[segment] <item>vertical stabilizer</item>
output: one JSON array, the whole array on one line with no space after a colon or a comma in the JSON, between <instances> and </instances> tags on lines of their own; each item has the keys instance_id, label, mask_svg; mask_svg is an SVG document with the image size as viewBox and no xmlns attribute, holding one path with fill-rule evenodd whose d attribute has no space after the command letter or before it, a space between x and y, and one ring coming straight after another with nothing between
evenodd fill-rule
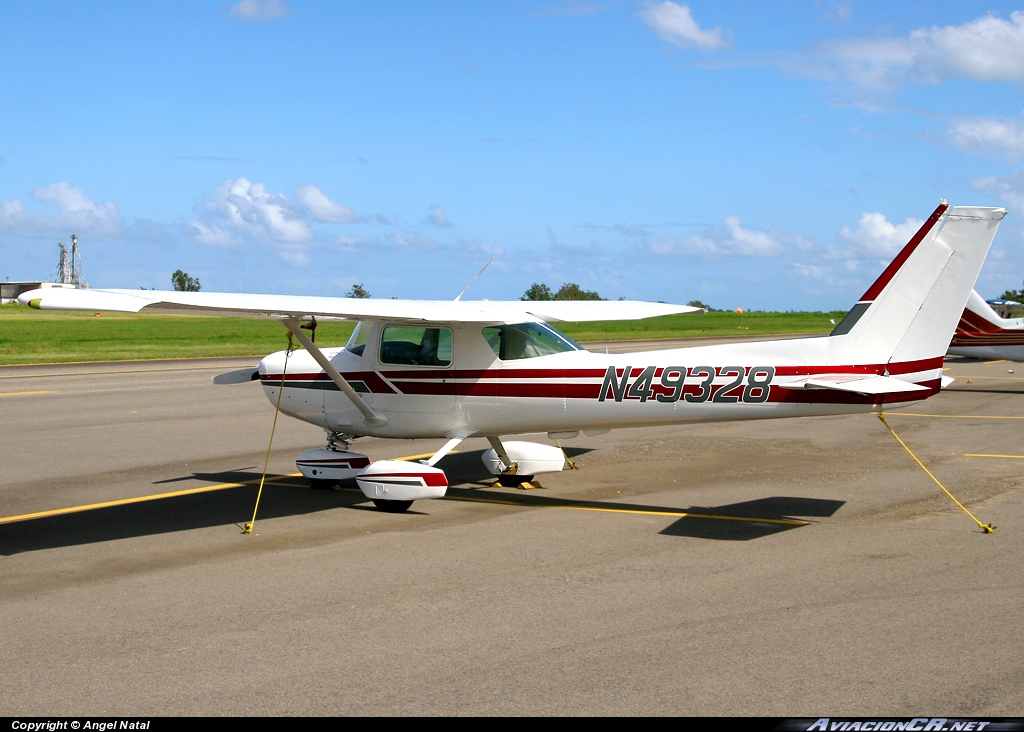
<instances>
[{"instance_id":1,"label":"vertical stabilizer","mask_svg":"<svg viewBox=\"0 0 1024 732\"><path fill-rule=\"evenodd\" d=\"M831 334L829 341L830 359L833 363L864 364L883 364L891 362L909 362L940 357L945 353L1006 209L973 206L949 208L944 200Z\"/></svg>"}]
</instances>

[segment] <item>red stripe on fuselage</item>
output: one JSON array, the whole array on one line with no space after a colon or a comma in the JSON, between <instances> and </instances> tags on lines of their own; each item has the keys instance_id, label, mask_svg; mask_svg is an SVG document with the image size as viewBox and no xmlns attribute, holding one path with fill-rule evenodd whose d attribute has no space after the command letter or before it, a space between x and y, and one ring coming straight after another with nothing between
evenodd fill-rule
<instances>
[{"instance_id":1,"label":"red stripe on fuselage","mask_svg":"<svg viewBox=\"0 0 1024 732\"><path fill-rule=\"evenodd\" d=\"M392 381L398 392L375 372L359 372L343 376L364 382L374 393L428 396L463 396L467 397L599 399L607 369L488 369L443 371L430 369L422 371L383 372ZM828 403L890 403L919 400L938 392L938 379L931 379L920 383L930 388L928 392L912 392L870 396L828 389L799 390L785 389L777 385L770 388L767 402ZM898 375L922 372L942 368L943 356L895 363L837 366L775 366L775 376L796 377L830 374ZM657 401L657 395L669 396L675 394L675 388L660 384L660 378L665 370L683 369L682 365L657 366L650 388L649 401ZM325 373L287 374L285 385L330 381ZM744 378L754 369L761 369L765 366L741 367L715 366L716 377L721 377L725 370L731 377L737 368L744 368ZM679 399L701 394L700 379L684 385ZM721 396L737 397L743 394L747 385L745 380ZM707 401L712 401L727 384L711 384ZM280 375L268 375L261 379L265 386L280 385ZM637 378L646 367L630 366L630 378ZM627 394L624 400L632 402L641 398ZM615 369L618 377L623 377L625 366ZM568 379L593 379L589 384Z\"/></svg>"},{"instance_id":2,"label":"red stripe on fuselage","mask_svg":"<svg viewBox=\"0 0 1024 732\"><path fill-rule=\"evenodd\" d=\"M951 346L971 347L976 346L1007 346L1024 345L1024 329L1012 330L1003 328L971 310L965 309L952 340Z\"/></svg>"},{"instance_id":3,"label":"red stripe on fuselage","mask_svg":"<svg viewBox=\"0 0 1024 732\"><path fill-rule=\"evenodd\" d=\"M363 371L361 372L348 372L340 374L347 382L358 381L363 382L372 393L386 393L393 394L397 392L381 376L377 371ZM296 383L327 382L333 383L330 377L323 371L317 372L306 372L288 373L285 377L285 385ZM261 375L260 380L263 385L270 387L279 386L282 378L282 374L267 374Z\"/></svg>"},{"instance_id":4,"label":"red stripe on fuselage","mask_svg":"<svg viewBox=\"0 0 1024 732\"><path fill-rule=\"evenodd\" d=\"M603 385L595 383L586 384L462 383L415 383L402 386L404 392L409 395L494 397L517 398L554 398L598 400ZM935 394L940 390L940 379L930 379L920 382L913 382L928 387L928 391L901 392L871 396L830 389L789 389L776 385L770 387L767 403L833 403L837 404L894 403L919 400ZM646 401L656 402L658 395L670 396L676 393L674 389L658 384L651 384L651 394ZM687 404L686 395L695 396L702 393L700 384L685 384L678 401ZM726 384L714 384L706 399L694 404L713 403L715 398L724 388ZM746 387L745 383L737 386L721 396L739 397ZM639 402L641 398L626 394L624 402ZM617 403L609 399L607 404Z\"/></svg>"}]
</instances>

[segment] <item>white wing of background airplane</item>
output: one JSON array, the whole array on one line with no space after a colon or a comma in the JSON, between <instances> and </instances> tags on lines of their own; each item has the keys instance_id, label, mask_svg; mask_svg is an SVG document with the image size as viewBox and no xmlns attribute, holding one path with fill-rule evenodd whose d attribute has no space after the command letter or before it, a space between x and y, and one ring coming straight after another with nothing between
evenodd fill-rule
<instances>
[{"instance_id":1,"label":"white wing of background airplane","mask_svg":"<svg viewBox=\"0 0 1024 732\"><path fill-rule=\"evenodd\" d=\"M575 322L642 319L664 315L690 313L703 309L689 306L633 301L446 301L367 299L307 296L108 289L53 289L27 291L18 297L19 303L41 310L63 310L200 314L271 318L311 316L351 320L380 319L414 322L493 322L514 323L528 321L555 322L562 321Z\"/></svg>"}]
</instances>

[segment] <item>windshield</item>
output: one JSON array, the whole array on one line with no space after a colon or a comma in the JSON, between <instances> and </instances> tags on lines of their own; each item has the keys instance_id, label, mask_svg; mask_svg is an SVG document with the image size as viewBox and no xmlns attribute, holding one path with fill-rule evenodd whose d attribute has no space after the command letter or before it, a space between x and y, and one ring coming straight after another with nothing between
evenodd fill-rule
<instances>
[{"instance_id":1,"label":"windshield","mask_svg":"<svg viewBox=\"0 0 1024 732\"><path fill-rule=\"evenodd\" d=\"M557 331L543 323L525 323L520 324L485 327L482 331L484 337L498 358L502 360L519 360L573 351L583 350L581 346Z\"/></svg>"},{"instance_id":2,"label":"windshield","mask_svg":"<svg viewBox=\"0 0 1024 732\"><path fill-rule=\"evenodd\" d=\"M362 356L372 328L372 323L365 321L357 323L357 324L346 345L345 349L350 352L358 356Z\"/></svg>"}]
</instances>

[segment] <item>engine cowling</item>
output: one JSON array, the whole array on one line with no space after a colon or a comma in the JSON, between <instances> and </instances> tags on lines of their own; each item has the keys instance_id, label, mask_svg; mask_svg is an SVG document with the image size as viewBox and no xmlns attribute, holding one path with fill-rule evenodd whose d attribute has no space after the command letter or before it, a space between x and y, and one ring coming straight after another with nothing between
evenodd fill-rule
<instances>
[{"instance_id":1,"label":"engine cowling","mask_svg":"<svg viewBox=\"0 0 1024 732\"><path fill-rule=\"evenodd\" d=\"M315 481L339 481L355 478L358 474L369 466L370 462L366 455L358 453L330 449L326 447L307 450L296 459L296 467L306 477Z\"/></svg>"}]
</instances>

